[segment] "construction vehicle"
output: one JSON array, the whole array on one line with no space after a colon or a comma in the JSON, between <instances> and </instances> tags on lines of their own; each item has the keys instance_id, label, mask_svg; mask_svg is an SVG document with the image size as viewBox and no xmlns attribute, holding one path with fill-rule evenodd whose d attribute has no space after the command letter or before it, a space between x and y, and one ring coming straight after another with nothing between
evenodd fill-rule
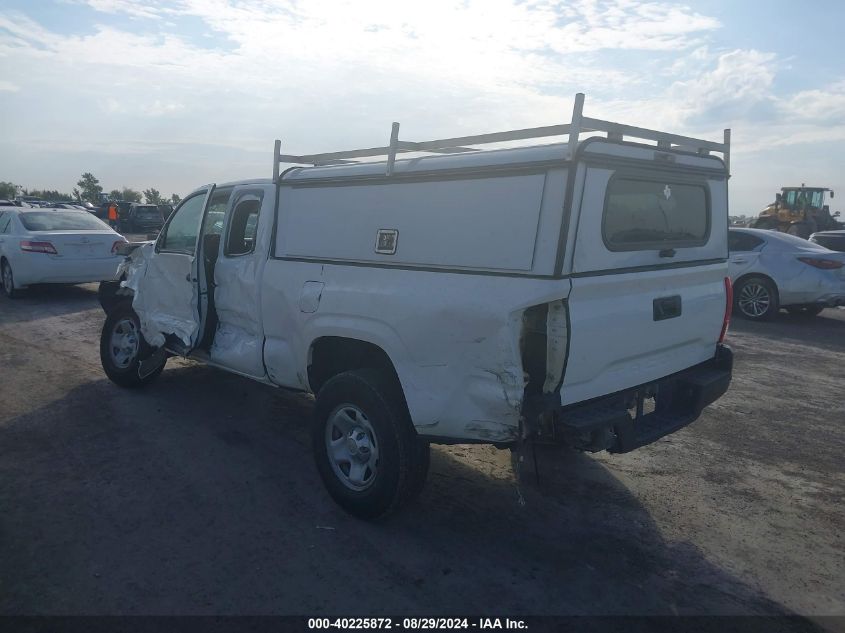
<instances>
[{"instance_id":1,"label":"construction vehicle","mask_svg":"<svg viewBox=\"0 0 845 633\"><path fill-rule=\"evenodd\" d=\"M828 188L808 187L803 184L799 187L783 187L774 202L768 205L750 225L752 228L767 229L774 229L807 239L815 231L842 229L844 224L836 220L839 215L839 211L832 215L825 201L825 192L830 192L830 198L834 199L834 192Z\"/></svg>"}]
</instances>

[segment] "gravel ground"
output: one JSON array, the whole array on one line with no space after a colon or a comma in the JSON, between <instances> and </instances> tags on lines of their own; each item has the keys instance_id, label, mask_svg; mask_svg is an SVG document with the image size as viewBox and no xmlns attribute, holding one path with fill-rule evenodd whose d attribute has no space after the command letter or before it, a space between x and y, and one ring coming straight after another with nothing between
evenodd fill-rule
<instances>
[{"instance_id":1,"label":"gravel ground","mask_svg":"<svg viewBox=\"0 0 845 633\"><path fill-rule=\"evenodd\" d=\"M845 511L843 361L845 357L845 311L828 309L815 319L782 317L766 325L734 321L729 338L737 357L732 389L689 428L623 457L540 450L540 483L525 473L518 484L510 452L482 446L434 447L429 482L419 501L388 521L372 525L352 519L336 508L323 489L311 459L307 428L312 401L187 361L172 360L159 380L144 391L124 391L106 381L98 361L98 337L103 320L94 285L35 288L19 300L0 299L0 614L442 614L452 612L488 614L845 614Z\"/></svg>"}]
</instances>

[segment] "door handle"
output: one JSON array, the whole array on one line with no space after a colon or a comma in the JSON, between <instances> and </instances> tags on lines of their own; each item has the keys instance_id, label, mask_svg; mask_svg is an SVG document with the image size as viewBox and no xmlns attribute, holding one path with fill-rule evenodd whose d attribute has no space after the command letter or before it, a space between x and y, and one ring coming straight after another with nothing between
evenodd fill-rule
<instances>
[{"instance_id":1,"label":"door handle","mask_svg":"<svg viewBox=\"0 0 845 633\"><path fill-rule=\"evenodd\" d=\"M186 281L190 282L194 282L198 280L195 279L192 279L191 275L189 272L186 276Z\"/></svg>"}]
</instances>

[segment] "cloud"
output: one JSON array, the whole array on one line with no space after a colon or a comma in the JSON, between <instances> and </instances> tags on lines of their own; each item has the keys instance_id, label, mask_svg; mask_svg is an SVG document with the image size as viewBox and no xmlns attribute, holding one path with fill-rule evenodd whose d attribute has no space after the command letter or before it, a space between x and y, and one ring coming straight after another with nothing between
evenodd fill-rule
<instances>
[{"instance_id":1,"label":"cloud","mask_svg":"<svg viewBox=\"0 0 845 633\"><path fill-rule=\"evenodd\" d=\"M125 14L134 18L154 19L156 20L160 19L165 15L173 12L173 9L166 7L162 3L155 0L148 0L143 3L133 0L67 0L71 3L76 4L84 4L97 11L112 14Z\"/></svg>"},{"instance_id":2,"label":"cloud","mask_svg":"<svg viewBox=\"0 0 845 633\"><path fill-rule=\"evenodd\" d=\"M810 121L826 124L845 124L845 81L839 81L829 86L826 90L818 89L808 90L799 92L779 102L779 108L785 117L798 123Z\"/></svg>"},{"instance_id":3,"label":"cloud","mask_svg":"<svg viewBox=\"0 0 845 633\"><path fill-rule=\"evenodd\" d=\"M76 88L94 93L106 87L112 102L100 97L95 108L112 116L172 118L191 114L191 125L179 129L184 138L205 138L211 128L226 134L265 133L273 120L295 127L291 142L300 142L304 121L329 121L344 127L348 142L365 142L396 117L411 121L425 133L446 134L559 122L567 118L572 95L579 89L599 95L623 90L632 92L650 76L633 68L615 68L590 58L588 53L619 50L678 51L695 45L696 37L718 27L718 21L673 4L632 0L585 0L575 3L546 0L434 0L426 3L401 3L390 0L317 2L183 0L167 3L151 0L143 4L121 0L84 0L88 6L104 14L120 13L148 21L129 32L108 24L95 24L91 33L79 36L60 35L45 30L24 15L0 12L0 18L15 26L0 37L0 50L15 58L16 82L25 85L57 85L73 76ZM169 20L194 19L206 28L193 33L162 30L162 16ZM336 144L338 135L329 127L305 140L323 147ZM168 103L175 97L182 107L132 107L131 101ZM221 126L222 114L234 115Z\"/></svg>"},{"instance_id":4,"label":"cloud","mask_svg":"<svg viewBox=\"0 0 845 633\"><path fill-rule=\"evenodd\" d=\"M771 95L772 84L776 73L775 64L776 58L775 54L754 50L735 50L719 56L713 69L688 80L676 82L670 87L669 93L680 106L684 116L691 121L708 121L715 117L735 119L749 114L751 110L767 100Z\"/></svg>"},{"instance_id":5,"label":"cloud","mask_svg":"<svg viewBox=\"0 0 845 633\"><path fill-rule=\"evenodd\" d=\"M421 3L392 0L144 0L65 0L95 11L90 27L74 34L49 30L31 17L37 13L0 9L0 62L3 68L0 132L7 142L39 149L46 144L96 153L110 169L118 169L113 158L140 137L151 143L148 154L127 153L139 159L156 154L175 166L192 146L191 161L178 170L190 185L220 172L226 180L236 176L218 147L238 147L248 154L240 167L261 170L274 138L281 137L290 153L316 152L386 142L392 120L402 121L402 137L411 140L567 122L574 92L587 92L587 115L719 140L723 126L734 128L735 152L749 154L769 147L845 138L845 81L789 94L777 89L785 61L769 51L715 44L722 21L678 3L659 0L430 0ZM48 92L61 98L38 99Z\"/></svg>"}]
</instances>

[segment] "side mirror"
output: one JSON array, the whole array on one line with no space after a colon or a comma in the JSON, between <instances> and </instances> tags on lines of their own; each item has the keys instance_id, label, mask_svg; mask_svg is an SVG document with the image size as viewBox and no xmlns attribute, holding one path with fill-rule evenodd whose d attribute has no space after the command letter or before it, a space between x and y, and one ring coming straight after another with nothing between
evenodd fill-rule
<instances>
[{"instance_id":1,"label":"side mirror","mask_svg":"<svg viewBox=\"0 0 845 633\"><path fill-rule=\"evenodd\" d=\"M835 197L834 192L832 189L830 192L830 198L833 199Z\"/></svg>"},{"instance_id":2,"label":"side mirror","mask_svg":"<svg viewBox=\"0 0 845 633\"><path fill-rule=\"evenodd\" d=\"M835 218L840 216L840 212L838 211L834 213L832 217L834 217Z\"/></svg>"}]
</instances>

